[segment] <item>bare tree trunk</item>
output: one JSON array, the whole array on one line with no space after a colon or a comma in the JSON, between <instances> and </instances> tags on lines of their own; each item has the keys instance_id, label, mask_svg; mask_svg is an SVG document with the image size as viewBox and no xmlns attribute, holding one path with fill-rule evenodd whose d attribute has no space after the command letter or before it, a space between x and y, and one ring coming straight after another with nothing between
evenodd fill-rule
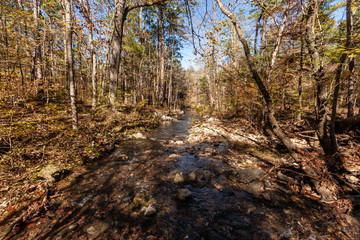
<instances>
[{"instance_id":1,"label":"bare tree trunk","mask_svg":"<svg viewBox=\"0 0 360 240\"><path fill-rule=\"evenodd\" d=\"M171 62L169 75L169 79L168 94L168 105L169 109L171 109L171 105L173 104L172 98L173 98L172 94L173 88L172 90L173 80L173 64L174 48L174 37L172 43L171 56L171 60L170 60Z\"/></svg>"},{"instance_id":2,"label":"bare tree trunk","mask_svg":"<svg viewBox=\"0 0 360 240\"><path fill-rule=\"evenodd\" d=\"M263 18L262 31L260 47L260 55L263 55L264 50L265 50L267 42L266 36L267 28L267 18L264 14Z\"/></svg>"},{"instance_id":3,"label":"bare tree trunk","mask_svg":"<svg viewBox=\"0 0 360 240\"><path fill-rule=\"evenodd\" d=\"M92 92L92 108L95 109L97 104L97 80L96 76L97 72L97 68L96 55L93 37L93 33L94 25L91 18L92 18L89 4L89 0L87 0L86 4L85 6L83 0L79 0L82 10L82 12L85 18L87 23L88 33L88 41L90 45L90 50L91 68L91 72Z\"/></svg>"},{"instance_id":4,"label":"bare tree trunk","mask_svg":"<svg viewBox=\"0 0 360 240\"><path fill-rule=\"evenodd\" d=\"M165 8L164 5L160 5L159 8L159 48L160 68L160 81L161 101L161 105L163 105L165 100L165 96L166 92L165 87L165 28L164 23L165 19L164 12Z\"/></svg>"},{"instance_id":5,"label":"bare tree trunk","mask_svg":"<svg viewBox=\"0 0 360 240\"><path fill-rule=\"evenodd\" d=\"M123 32L124 23L126 18L127 13L126 8L126 0L115 0L115 10L114 25L114 29L112 45L112 50L111 55L112 55L110 67L110 75L109 98L109 104L111 109L115 112L115 106L117 86L119 70L120 63L122 50Z\"/></svg>"},{"instance_id":6,"label":"bare tree trunk","mask_svg":"<svg viewBox=\"0 0 360 240\"><path fill-rule=\"evenodd\" d=\"M67 62L66 63L67 73L69 81L70 93L70 99L72 115L73 129L78 129L78 116L76 102L76 91L74 74L73 63L72 39L72 9L71 4L72 6L72 0L64 0L65 9L66 29L65 35L66 39L66 52L67 56L66 58Z\"/></svg>"},{"instance_id":7,"label":"bare tree trunk","mask_svg":"<svg viewBox=\"0 0 360 240\"><path fill-rule=\"evenodd\" d=\"M34 64L35 80L39 80L43 78L42 74L41 57L41 50L40 31L40 22L39 24L40 10L41 0L33 0L33 10L34 18L35 36L35 40L34 59Z\"/></svg>"},{"instance_id":8,"label":"bare tree trunk","mask_svg":"<svg viewBox=\"0 0 360 240\"><path fill-rule=\"evenodd\" d=\"M348 79L348 110L347 117L351 117L354 116L354 108L355 104L354 87L355 83L354 76L354 72L353 74L355 63L355 59L352 55L349 58L349 74L350 72ZM352 4L352 0L347 0L346 10L347 26L347 38L346 43L348 48L351 48L353 44L352 36L353 34L353 15Z\"/></svg>"},{"instance_id":9,"label":"bare tree trunk","mask_svg":"<svg viewBox=\"0 0 360 240\"><path fill-rule=\"evenodd\" d=\"M70 90L69 81L67 69L67 65L66 65L68 61L68 57L67 48L66 46L68 45L67 42L66 34L65 32L65 36L63 40L64 44L64 58L65 66L64 73L63 73L66 77L66 82L65 86L66 84L66 88L69 92ZM66 13L63 13L62 16L64 22L66 23Z\"/></svg>"},{"instance_id":10,"label":"bare tree trunk","mask_svg":"<svg viewBox=\"0 0 360 240\"><path fill-rule=\"evenodd\" d=\"M320 55L316 39L315 26L317 22L316 15L317 17L318 5L317 0L310 0L309 2L307 15L305 19L306 37L305 37L307 44L308 50L311 58L313 79L314 77L317 89L316 96L316 107L317 123L316 132L323 150L324 150L325 154L330 155L334 154L336 151L331 144L328 133L327 126L327 108L326 103L327 99L326 84L324 77L323 64L322 58Z\"/></svg>"},{"instance_id":11,"label":"bare tree trunk","mask_svg":"<svg viewBox=\"0 0 360 240\"><path fill-rule=\"evenodd\" d=\"M254 45L253 49L254 47L254 55L256 56L257 54L258 34L260 26L260 22L262 18L263 15L262 11L257 20L255 31Z\"/></svg>"},{"instance_id":12,"label":"bare tree trunk","mask_svg":"<svg viewBox=\"0 0 360 240\"><path fill-rule=\"evenodd\" d=\"M96 54L94 49L92 45L93 50L92 51L91 58L92 56L92 107L94 110L97 106L97 76L96 78L97 72L97 63Z\"/></svg>"},{"instance_id":13,"label":"bare tree trunk","mask_svg":"<svg viewBox=\"0 0 360 240\"><path fill-rule=\"evenodd\" d=\"M303 14L300 26L301 41L300 54L300 75L298 81L298 97L299 111L297 117L298 120L301 120L302 116L302 84L304 68L304 39L302 35L303 33L303 26L304 20L304 16ZM301 8L303 5L303 1L301 0Z\"/></svg>"},{"instance_id":14,"label":"bare tree trunk","mask_svg":"<svg viewBox=\"0 0 360 240\"><path fill-rule=\"evenodd\" d=\"M279 29L278 34L274 48L272 55L271 60L270 68L273 68L274 65L277 57L277 55L279 51L283 35L284 30L288 15L288 9L286 9L284 13L284 16L281 25Z\"/></svg>"}]
</instances>

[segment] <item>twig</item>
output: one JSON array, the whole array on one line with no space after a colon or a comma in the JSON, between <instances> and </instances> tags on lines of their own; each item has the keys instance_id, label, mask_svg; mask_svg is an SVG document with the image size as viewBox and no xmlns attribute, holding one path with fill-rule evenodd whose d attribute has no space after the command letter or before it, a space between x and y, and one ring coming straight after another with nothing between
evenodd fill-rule
<instances>
[{"instance_id":1,"label":"twig","mask_svg":"<svg viewBox=\"0 0 360 240\"><path fill-rule=\"evenodd\" d=\"M297 133L297 135L299 135L301 137L307 138L315 140L318 138L310 136Z\"/></svg>"}]
</instances>

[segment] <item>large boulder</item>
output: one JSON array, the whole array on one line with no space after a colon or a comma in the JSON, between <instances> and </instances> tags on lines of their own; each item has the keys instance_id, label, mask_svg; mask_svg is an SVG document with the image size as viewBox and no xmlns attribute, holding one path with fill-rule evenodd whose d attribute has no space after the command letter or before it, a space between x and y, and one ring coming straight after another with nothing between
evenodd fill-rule
<instances>
[{"instance_id":1,"label":"large boulder","mask_svg":"<svg viewBox=\"0 0 360 240\"><path fill-rule=\"evenodd\" d=\"M69 174L70 172L69 170L63 169L56 165L51 164L46 166L42 169L40 171L38 174L38 176L48 181L54 182L59 181Z\"/></svg>"}]
</instances>

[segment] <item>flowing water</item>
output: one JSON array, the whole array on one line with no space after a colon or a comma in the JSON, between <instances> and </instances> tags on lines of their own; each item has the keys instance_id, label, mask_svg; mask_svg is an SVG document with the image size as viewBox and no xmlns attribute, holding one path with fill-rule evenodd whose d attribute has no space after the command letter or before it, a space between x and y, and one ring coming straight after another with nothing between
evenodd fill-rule
<instances>
[{"instance_id":1,"label":"flowing water","mask_svg":"<svg viewBox=\"0 0 360 240\"><path fill-rule=\"evenodd\" d=\"M246 185L229 180L229 175L233 168L227 163L228 145L224 139L215 139L211 142L195 144L187 143L188 132L192 124L192 115L188 113L181 116L177 122L164 124L144 139L140 140L123 140L111 155L95 163L80 174L74 174L58 183L51 198L49 208L23 228L14 229L8 238L15 239L339 239L336 219L329 212L311 199L302 199L296 194L288 194L274 190L262 196L248 190ZM183 196L179 193L185 189L187 195Z\"/></svg>"}]
</instances>

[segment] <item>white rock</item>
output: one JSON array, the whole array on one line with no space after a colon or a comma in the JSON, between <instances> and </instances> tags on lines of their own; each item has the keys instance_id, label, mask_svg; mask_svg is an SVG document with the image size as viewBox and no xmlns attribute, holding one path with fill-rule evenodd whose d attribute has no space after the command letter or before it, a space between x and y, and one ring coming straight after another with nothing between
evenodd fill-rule
<instances>
[{"instance_id":1,"label":"white rock","mask_svg":"<svg viewBox=\"0 0 360 240\"><path fill-rule=\"evenodd\" d=\"M145 207L144 215L146 216L150 216L155 214L156 212L156 208L152 205L148 206L146 209Z\"/></svg>"},{"instance_id":2,"label":"white rock","mask_svg":"<svg viewBox=\"0 0 360 240\"><path fill-rule=\"evenodd\" d=\"M211 122L217 122L221 120L211 117L206 121Z\"/></svg>"},{"instance_id":3,"label":"white rock","mask_svg":"<svg viewBox=\"0 0 360 240\"><path fill-rule=\"evenodd\" d=\"M142 133L139 132L132 135L132 137L136 139L146 139L146 135L145 137Z\"/></svg>"}]
</instances>

